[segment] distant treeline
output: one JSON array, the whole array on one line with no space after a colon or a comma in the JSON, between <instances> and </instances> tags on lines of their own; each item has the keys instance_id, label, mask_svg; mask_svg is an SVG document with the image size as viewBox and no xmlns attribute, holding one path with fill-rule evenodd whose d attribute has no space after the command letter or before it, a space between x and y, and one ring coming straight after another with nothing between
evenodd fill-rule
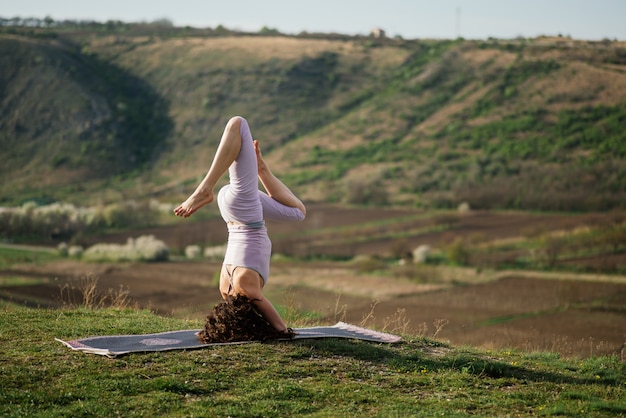
<instances>
[{"instance_id":1,"label":"distant treeline","mask_svg":"<svg viewBox=\"0 0 626 418\"><path fill-rule=\"evenodd\" d=\"M214 28L193 28L189 26L176 27L171 20L164 18L151 21L133 22L125 22L118 20L109 20L102 22L91 20L55 20L49 16L42 19L30 17L26 18L19 17L5 18L0 16L0 30L11 33L29 34L28 30L36 31L30 35L53 37L62 32L83 31L98 33L107 33L131 35L158 34L162 36L174 36L184 34L211 36L218 36L243 34L243 32L230 30L221 25ZM264 27L258 33L263 35L280 33L276 30Z\"/></svg>"},{"instance_id":2,"label":"distant treeline","mask_svg":"<svg viewBox=\"0 0 626 418\"><path fill-rule=\"evenodd\" d=\"M39 18L29 17L25 18L19 17L14 17L10 18L0 17L0 26L7 26L41 28L86 28L93 29L102 28L109 29L130 28L138 25L160 27L165 28L174 26L173 22L168 19L158 19L151 22L127 23L117 20L109 20L104 23L92 20L55 20L49 15L44 18Z\"/></svg>"},{"instance_id":3,"label":"distant treeline","mask_svg":"<svg viewBox=\"0 0 626 418\"><path fill-rule=\"evenodd\" d=\"M29 17L15 17L7 18L0 16L0 31L11 33L15 32L24 35L33 35L41 37L56 37L58 32L68 32L80 30L95 32L101 32L134 35L154 34L158 32L158 36L229 36L246 35L269 36L292 36L305 38L343 39L374 38L374 34L362 35L350 35L335 33L313 33L304 31L294 35L284 34L277 29L264 26L256 32L249 32L230 29L220 24L213 28L209 27L200 28L188 26L176 26L170 19L162 18L151 21L125 22L118 20L108 20L104 22L92 20L74 20L70 19L56 20L49 16L43 18ZM392 38L377 38L376 42L401 41L402 37L396 36ZM37 30L42 32L28 33L25 29Z\"/></svg>"}]
</instances>

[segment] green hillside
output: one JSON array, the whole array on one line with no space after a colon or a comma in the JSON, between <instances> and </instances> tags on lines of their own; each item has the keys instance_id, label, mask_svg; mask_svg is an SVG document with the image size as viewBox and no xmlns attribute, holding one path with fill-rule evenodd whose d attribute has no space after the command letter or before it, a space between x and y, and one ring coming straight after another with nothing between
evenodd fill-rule
<instances>
[{"instance_id":1,"label":"green hillside","mask_svg":"<svg viewBox=\"0 0 626 418\"><path fill-rule=\"evenodd\" d=\"M559 38L471 41L379 39L333 35L282 36L271 31L254 34L181 28L124 29L5 29L0 36L0 88L2 98L0 125L0 175L5 178L0 187L0 204L11 205L31 199L82 202L111 201L123 198L152 198L174 203L189 192L208 167L223 128L230 115L245 115L276 171L307 200L367 204L453 207L466 200L472 207L554 210L599 210L622 206L626 200L626 45L618 42L590 42Z\"/></svg>"},{"instance_id":2,"label":"green hillside","mask_svg":"<svg viewBox=\"0 0 626 418\"><path fill-rule=\"evenodd\" d=\"M145 82L127 71L80 50L78 46L64 40L35 39L9 35L0 38L1 61L0 68L0 84L2 88L2 117L0 121L0 141L2 148L0 175L9 181L3 182L2 194L5 201L16 193L37 196L44 193L55 196L55 187L65 185L77 187L86 180L107 178L146 166L157 158L164 142L171 133L172 124L167 112L166 101Z\"/></svg>"}]
</instances>

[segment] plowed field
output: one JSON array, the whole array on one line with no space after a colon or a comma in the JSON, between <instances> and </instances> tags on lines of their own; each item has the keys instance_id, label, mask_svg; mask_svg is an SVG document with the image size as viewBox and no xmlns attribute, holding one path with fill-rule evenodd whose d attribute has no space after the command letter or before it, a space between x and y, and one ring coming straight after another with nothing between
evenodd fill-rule
<instances>
[{"instance_id":1,"label":"plowed field","mask_svg":"<svg viewBox=\"0 0 626 418\"><path fill-rule=\"evenodd\" d=\"M359 273L349 261L313 261L303 262L275 261L265 294L277 305L284 307L286 320L295 310L313 312L326 323L341 320L406 334L428 336L457 345L469 345L495 349L512 348L533 351L556 351L568 356L585 356L599 354L624 355L626 336L626 277L617 276L585 275L512 271L480 271L464 268L443 268L438 282L421 283L387 274ZM95 277L100 294L126 292L135 306L152 309L159 314L188 318L202 318L220 298L215 283L220 266L220 261L174 259L164 263L126 264L87 263L66 260L43 264L16 265L0 272L0 278L11 285L0 286L0 298L42 307L58 307L81 303L85 284ZM409 247L425 244L436 246L450 238L451 231L434 231L418 211L406 210L378 210L340 209L327 206L311 207L308 219L302 224L269 224L275 252L285 249L338 256L388 253L401 230L407 232L400 237ZM454 235L482 234L490 239L514 239L532 228L545 230L574 228L598 218L603 215L560 216L551 215L475 213L457 218ZM215 245L226 240L225 227L219 219L135 232L132 236L151 233L175 249L196 242ZM124 242L127 235L120 234L100 239L115 242ZM623 256L615 262L623 263Z\"/></svg>"}]
</instances>

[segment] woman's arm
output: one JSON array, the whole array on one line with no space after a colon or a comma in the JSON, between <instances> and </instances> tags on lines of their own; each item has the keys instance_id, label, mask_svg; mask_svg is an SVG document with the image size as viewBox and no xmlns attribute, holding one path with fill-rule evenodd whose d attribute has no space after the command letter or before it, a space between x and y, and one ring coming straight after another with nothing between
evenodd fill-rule
<instances>
[{"instance_id":1,"label":"woman's arm","mask_svg":"<svg viewBox=\"0 0 626 418\"><path fill-rule=\"evenodd\" d=\"M306 214L306 207L287 186L282 183L271 171L262 157L258 142L255 139L254 143L258 164L258 176L266 191L268 196L275 201L284 206L297 209L301 212L302 216L302 220Z\"/></svg>"},{"instance_id":2,"label":"woman's arm","mask_svg":"<svg viewBox=\"0 0 626 418\"><path fill-rule=\"evenodd\" d=\"M259 191L259 195L263 210L263 216L265 220L288 221L301 221L305 219L305 214L300 208L287 206L268 196L265 192Z\"/></svg>"}]
</instances>

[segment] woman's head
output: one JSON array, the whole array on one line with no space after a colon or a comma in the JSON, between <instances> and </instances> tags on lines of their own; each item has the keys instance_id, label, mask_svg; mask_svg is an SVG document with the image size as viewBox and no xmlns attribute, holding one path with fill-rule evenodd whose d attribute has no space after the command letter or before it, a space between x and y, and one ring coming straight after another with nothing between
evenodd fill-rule
<instances>
[{"instance_id":1,"label":"woman's head","mask_svg":"<svg viewBox=\"0 0 626 418\"><path fill-rule=\"evenodd\" d=\"M278 331L265 320L247 297L239 295L229 301L225 301L220 303L213 308L212 312L207 315L204 328L198 335L200 340L204 343L218 343L246 341L263 341L291 338L296 334L290 329L287 333Z\"/></svg>"}]
</instances>

